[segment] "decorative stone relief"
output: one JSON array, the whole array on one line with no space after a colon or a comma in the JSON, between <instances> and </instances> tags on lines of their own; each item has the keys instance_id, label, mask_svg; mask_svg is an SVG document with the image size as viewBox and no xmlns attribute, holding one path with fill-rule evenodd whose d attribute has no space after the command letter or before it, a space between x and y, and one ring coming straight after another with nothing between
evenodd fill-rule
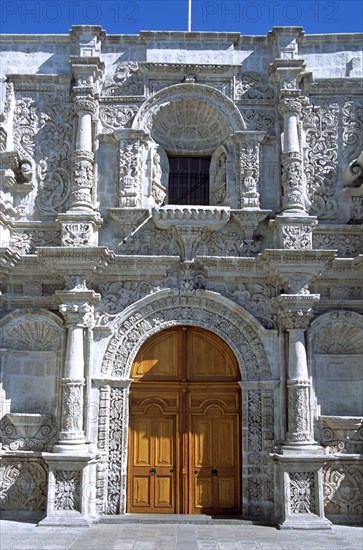
<instances>
[{"instance_id":1,"label":"decorative stone relief","mask_svg":"<svg viewBox=\"0 0 363 550\"><path fill-rule=\"evenodd\" d=\"M234 352L240 365L245 370L245 374L249 379L270 378L270 371L265 354L259 337L254 328L239 315L230 311L226 306L211 299L206 291L201 291L201 296L174 296L166 291L162 291L164 297L153 297L151 302L140 306L139 310L123 321L115 327L115 333L108 345L101 368L101 373L108 373L114 376L128 377L128 371L137 352L142 343L153 334L164 328L181 324L191 324L212 329L228 343Z\"/></svg>"},{"instance_id":2,"label":"decorative stone relief","mask_svg":"<svg viewBox=\"0 0 363 550\"><path fill-rule=\"evenodd\" d=\"M236 173L240 173L240 178L241 186L237 186L238 204L242 207L255 208L259 208L259 198L260 196L258 192L259 172L260 160L259 156L260 152L260 148L259 144L253 143L249 143L245 144L241 144L238 152L236 156L239 163L239 168Z\"/></svg>"},{"instance_id":3,"label":"decorative stone relief","mask_svg":"<svg viewBox=\"0 0 363 550\"><path fill-rule=\"evenodd\" d=\"M188 153L212 150L221 145L233 131L246 129L241 115L237 108L230 99L216 89L200 84L184 84L174 85L160 91L143 104L136 116L133 124L133 128L138 128L150 132L153 139L166 150L181 153Z\"/></svg>"},{"instance_id":4,"label":"decorative stone relief","mask_svg":"<svg viewBox=\"0 0 363 550\"><path fill-rule=\"evenodd\" d=\"M97 324L107 324L112 317L119 313L129 305L135 302L157 290L152 283L145 281L137 282L139 281L131 281L99 283L96 287L96 292L100 293L102 298L95 308L95 315Z\"/></svg>"},{"instance_id":5,"label":"decorative stone relief","mask_svg":"<svg viewBox=\"0 0 363 550\"><path fill-rule=\"evenodd\" d=\"M98 513L103 514L107 513L107 502L108 474L108 465L107 461L109 448L110 422L110 399L111 391L110 386L101 386L99 392L98 425L97 444L101 457L96 466L96 504Z\"/></svg>"},{"instance_id":6,"label":"decorative stone relief","mask_svg":"<svg viewBox=\"0 0 363 550\"><path fill-rule=\"evenodd\" d=\"M166 188L161 184L162 171L160 165L160 158L159 153L155 152L152 158L151 175L151 195L154 200L156 205L162 205L166 196Z\"/></svg>"},{"instance_id":7,"label":"decorative stone relief","mask_svg":"<svg viewBox=\"0 0 363 550\"><path fill-rule=\"evenodd\" d=\"M74 153L75 160L73 164L72 183L71 198L70 198L72 206L75 205L91 205L92 201L92 192L94 175L93 174L93 153L85 150L76 150Z\"/></svg>"},{"instance_id":8,"label":"decorative stone relief","mask_svg":"<svg viewBox=\"0 0 363 550\"><path fill-rule=\"evenodd\" d=\"M54 507L55 511L64 510L69 510L80 511L81 501L81 490L80 486L81 482L81 472L78 470L55 470L55 484Z\"/></svg>"},{"instance_id":9,"label":"decorative stone relief","mask_svg":"<svg viewBox=\"0 0 363 550\"><path fill-rule=\"evenodd\" d=\"M42 459L30 460L26 460L19 458L9 458L3 457L0 468L0 510L13 512L20 511L43 511L46 509L47 489L47 469L45 464Z\"/></svg>"},{"instance_id":10,"label":"decorative stone relief","mask_svg":"<svg viewBox=\"0 0 363 550\"><path fill-rule=\"evenodd\" d=\"M289 430L287 436L288 441L293 442L299 442L310 441L311 437L310 420L310 384L307 382L296 380L288 380L287 384L288 390L288 418Z\"/></svg>"},{"instance_id":11,"label":"decorative stone relief","mask_svg":"<svg viewBox=\"0 0 363 550\"><path fill-rule=\"evenodd\" d=\"M324 495L325 513L329 515L339 515L346 516L361 517L363 512L362 486L363 482L363 467L359 464L349 464L337 462L333 464L328 464L324 471Z\"/></svg>"},{"instance_id":12,"label":"decorative stone relief","mask_svg":"<svg viewBox=\"0 0 363 550\"><path fill-rule=\"evenodd\" d=\"M290 480L290 508L292 513L297 514L312 514L316 513L315 491L314 476L313 472L292 472L289 474Z\"/></svg>"},{"instance_id":13,"label":"decorative stone relief","mask_svg":"<svg viewBox=\"0 0 363 550\"><path fill-rule=\"evenodd\" d=\"M122 465L127 464L127 446L128 408L128 398L127 394L128 390L124 388L111 388L110 400L111 404L110 413L110 421L108 467L107 514L125 513L126 479L125 473L122 470Z\"/></svg>"},{"instance_id":14,"label":"decorative stone relief","mask_svg":"<svg viewBox=\"0 0 363 550\"><path fill-rule=\"evenodd\" d=\"M30 229L26 231L13 231L11 234L10 248L21 254L34 253L36 248L40 246L60 246L60 235L58 230L42 230Z\"/></svg>"},{"instance_id":15,"label":"decorative stone relief","mask_svg":"<svg viewBox=\"0 0 363 550\"><path fill-rule=\"evenodd\" d=\"M312 230L310 226L306 225L283 225L282 230L282 236L284 248L288 249L297 250L305 250L312 249Z\"/></svg>"},{"instance_id":16,"label":"decorative stone relief","mask_svg":"<svg viewBox=\"0 0 363 550\"><path fill-rule=\"evenodd\" d=\"M65 211L70 194L71 160L73 148L73 113L71 105L63 95L50 95L43 98L42 109L39 129L36 137L38 164L39 185L36 203L41 213L48 214L54 214Z\"/></svg>"},{"instance_id":17,"label":"decorative stone relief","mask_svg":"<svg viewBox=\"0 0 363 550\"><path fill-rule=\"evenodd\" d=\"M264 512L263 508L273 504L273 494L272 483L267 482L267 479L271 479L272 471L272 467L270 463L265 460L265 452L272 452L274 439L274 403L273 390L249 389L243 397L244 409L244 414L247 418L243 435L244 461L247 468L247 478L245 482L247 484L248 504L248 514L255 517Z\"/></svg>"},{"instance_id":18,"label":"decorative stone relief","mask_svg":"<svg viewBox=\"0 0 363 550\"><path fill-rule=\"evenodd\" d=\"M117 129L130 128L132 124L133 120L138 109L138 105L110 105L101 105L99 114L101 122L106 129Z\"/></svg>"},{"instance_id":19,"label":"decorative stone relief","mask_svg":"<svg viewBox=\"0 0 363 550\"><path fill-rule=\"evenodd\" d=\"M225 285L223 292L228 297L242 306L259 320L266 328L273 329L277 329L277 320L276 315L271 312L271 299L276 296L276 290L272 285L262 284L246 284L240 283L237 285ZM218 287L216 284L214 288Z\"/></svg>"},{"instance_id":20,"label":"decorative stone relief","mask_svg":"<svg viewBox=\"0 0 363 550\"><path fill-rule=\"evenodd\" d=\"M227 194L227 173L226 169L227 163L227 158L226 154L224 150L222 150L216 159L211 160L215 163L214 169L215 173L213 175L214 177L211 183L212 187L212 194L213 204L219 205L223 204L226 198ZM211 167L211 175L212 173L212 165Z\"/></svg>"},{"instance_id":21,"label":"decorative stone relief","mask_svg":"<svg viewBox=\"0 0 363 550\"><path fill-rule=\"evenodd\" d=\"M274 135L275 131L276 117L275 111L256 109L241 109L241 113L243 117L246 124L246 129L250 131L265 131L270 135Z\"/></svg>"},{"instance_id":22,"label":"decorative stone relief","mask_svg":"<svg viewBox=\"0 0 363 550\"><path fill-rule=\"evenodd\" d=\"M141 189L142 167L142 161L143 145L140 140L137 139L133 140L120 140L119 159L119 179L120 183L119 194L119 205L125 207L137 207L141 206Z\"/></svg>"},{"instance_id":23,"label":"decorative stone relief","mask_svg":"<svg viewBox=\"0 0 363 550\"><path fill-rule=\"evenodd\" d=\"M254 101L259 100L274 99L274 93L273 88L259 73L245 72L241 69L241 70L235 79L234 88L234 98L241 101L250 100Z\"/></svg>"},{"instance_id":24,"label":"decorative stone relief","mask_svg":"<svg viewBox=\"0 0 363 550\"><path fill-rule=\"evenodd\" d=\"M200 294L200 290L205 288L206 284L206 273L202 266L195 262L180 262L180 263L175 270L171 270L167 272L165 282L163 286L167 288L171 288L174 294Z\"/></svg>"},{"instance_id":25,"label":"decorative stone relief","mask_svg":"<svg viewBox=\"0 0 363 550\"><path fill-rule=\"evenodd\" d=\"M92 223L76 222L70 223L64 223L62 226L62 246L71 246L75 247L80 246L89 246L92 238Z\"/></svg>"},{"instance_id":26,"label":"decorative stone relief","mask_svg":"<svg viewBox=\"0 0 363 550\"><path fill-rule=\"evenodd\" d=\"M359 454L363 453L363 421L359 417L327 416L320 416L318 420L319 422L321 444L328 450L329 454Z\"/></svg>"},{"instance_id":27,"label":"decorative stone relief","mask_svg":"<svg viewBox=\"0 0 363 550\"><path fill-rule=\"evenodd\" d=\"M362 317L356 313L345 311L335 311L317 318L314 322L311 335L313 350L315 353L328 354L361 354L361 341Z\"/></svg>"},{"instance_id":28,"label":"decorative stone relief","mask_svg":"<svg viewBox=\"0 0 363 550\"><path fill-rule=\"evenodd\" d=\"M342 152L344 157L349 161L357 157L361 152L363 148L363 103L359 99L355 100L352 98L342 104L342 126L343 130L342 134L343 142L343 147Z\"/></svg>"},{"instance_id":29,"label":"decorative stone relief","mask_svg":"<svg viewBox=\"0 0 363 550\"><path fill-rule=\"evenodd\" d=\"M44 415L34 414L30 415L25 413L13 414L8 413L3 416L0 421L0 436L2 444L1 449L4 451L42 451L49 450L57 434L57 429L53 417L49 415Z\"/></svg>"},{"instance_id":30,"label":"decorative stone relief","mask_svg":"<svg viewBox=\"0 0 363 550\"><path fill-rule=\"evenodd\" d=\"M84 381L76 381L72 379L63 379L62 382L63 389L62 396L62 431L72 434L76 440L83 429L82 421L83 423L83 389ZM70 435L67 439L72 439Z\"/></svg>"},{"instance_id":31,"label":"decorative stone relief","mask_svg":"<svg viewBox=\"0 0 363 550\"><path fill-rule=\"evenodd\" d=\"M338 251L338 255L343 257L347 256L354 257L358 254L363 253L363 240L361 235L357 234L352 234L326 233L320 231L313 233L312 240L313 248L319 249L336 250Z\"/></svg>"},{"instance_id":32,"label":"decorative stone relief","mask_svg":"<svg viewBox=\"0 0 363 550\"><path fill-rule=\"evenodd\" d=\"M144 93L144 80L142 76L140 76L138 63L134 62L119 62L113 75L111 78L106 78L102 91L102 95L109 96L142 96Z\"/></svg>"},{"instance_id":33,"label":"decorative stone relief","mask_svg":"<svg viewBox=\"0 0 363 550\"><path fill-rule=\"evenodd\" d=\"M303 122L306 134L306 145L304 163L304 171L306 178L308 195L311 203L311 213L318 216L319 219L335 219L338 211L338 206L335 195L335 188L337 180L338 156L338 149L337 140L339 117L339 107L337 103L333 103L329 105L324 104L311 107L303 110Z\"/></svg>"},{"instance_id":34,"label":"decorative stone relief","mask_svg":"<svg viewBox=\"0 0 363 550\"><path fill-rule=\"evenodd\" d=\"M61 329L48 319L43 318L39 315L29 313L10 320L2 334L2 346L8 349L17 350L50 351L60 349L61 345Z\"/></svg>"}]
</instances>

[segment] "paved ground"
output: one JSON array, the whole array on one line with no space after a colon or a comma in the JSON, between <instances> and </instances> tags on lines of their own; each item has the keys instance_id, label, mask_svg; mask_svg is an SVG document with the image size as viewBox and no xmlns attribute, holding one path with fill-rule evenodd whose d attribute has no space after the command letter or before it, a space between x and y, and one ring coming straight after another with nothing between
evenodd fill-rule
<instances>
[{"instance_id":1,"label":"paved ground","mask_svg":"<svg viewBox=\"0 0 363 550\"><path fill-rule=\"evenodd\" d=\"M331 531L279 531L272 527L248 525L203 525L183 524L149 525L105 524L93 525L89 528L69 527L38 527L34 524L15 522L3 520L0 524L0 550L258 550L359 550L363 550L363 527L334 526Z\"/></svg>"}]
</instances>

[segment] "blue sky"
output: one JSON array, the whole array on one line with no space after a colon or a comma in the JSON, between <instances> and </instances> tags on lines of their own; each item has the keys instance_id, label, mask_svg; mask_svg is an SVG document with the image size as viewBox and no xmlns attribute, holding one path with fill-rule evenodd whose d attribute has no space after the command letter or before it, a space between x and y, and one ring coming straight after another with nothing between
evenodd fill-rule
<instances>
[{"instance_id":1,"label":"blue sky","mask_svg":"<svg viewBox=\"0 0 363 550\"><path fill-rule=\"evenodd\" d=\"M1 12L1 33L58 33L67 34L73 24L89 24L100 25L110 34L136 34L141 30L188 30L188 0L26 0L2 0L0 8ZM303 26L306 33L363 32L363 0L238 0L234 1L204 0L192 0L192 30L201 31L236 31L242 34L266 34L274 26Z\"/></svg>"}]
</instances>

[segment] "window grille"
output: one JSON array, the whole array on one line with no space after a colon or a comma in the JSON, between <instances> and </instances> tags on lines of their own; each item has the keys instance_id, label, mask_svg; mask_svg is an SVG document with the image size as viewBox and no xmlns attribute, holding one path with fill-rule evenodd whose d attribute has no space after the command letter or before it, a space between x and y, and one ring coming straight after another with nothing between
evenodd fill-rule
<instances>
[{"instance_id":1,"label":"window grille","mask_svg":"<svg viewBox=\"0 0 363 550\"><path fill-rule=\"evenodd\" d=\"M169 163L170 169L168 191L168 203L178 205L209 205L209 176L210 158L200 157L169 157Z\"/></svg>"}]
</instances>

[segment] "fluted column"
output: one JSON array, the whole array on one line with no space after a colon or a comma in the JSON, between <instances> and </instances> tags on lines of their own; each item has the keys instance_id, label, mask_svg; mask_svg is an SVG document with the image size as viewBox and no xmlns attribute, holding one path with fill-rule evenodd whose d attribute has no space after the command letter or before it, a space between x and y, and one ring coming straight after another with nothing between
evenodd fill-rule
<instances>
[{"instance_id":1,"label":"fluted column","mask_svg":"<svg viewBox=\"0 0 363 550\"><path fill-rule=\"evenodd\" d=\"M293 212L305 212L305 200L302 173L302 162L299 139L298 122L302 108L300 100L296 97L282 97L279 103L279 110L284 119L283 132L283 143L281 159L282 169L281 179L283 190L282 206L284 211Z\"/></svg>"}]
</instances>

